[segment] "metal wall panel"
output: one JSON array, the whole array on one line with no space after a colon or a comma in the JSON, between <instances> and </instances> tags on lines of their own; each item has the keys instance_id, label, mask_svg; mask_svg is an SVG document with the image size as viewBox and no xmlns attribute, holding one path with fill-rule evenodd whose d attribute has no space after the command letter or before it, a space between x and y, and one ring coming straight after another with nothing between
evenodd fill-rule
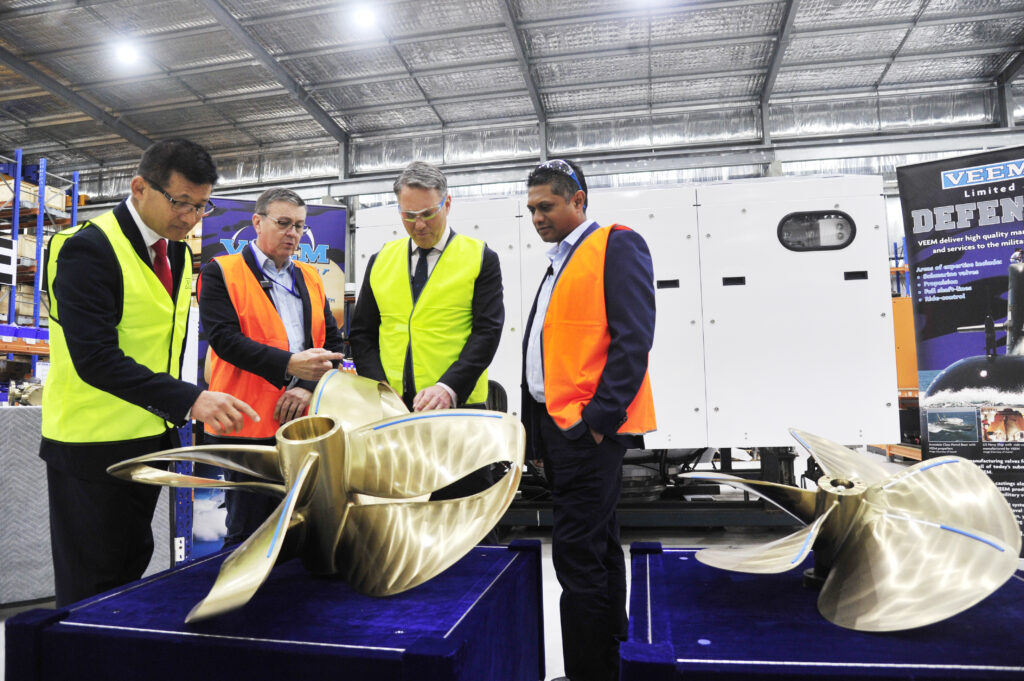
<instances>
[{"instance_id":1,"label":"metal wall panel","mask_svg":"<svg viewBox=\"0 0 1024 681\"><path fill-rule=\"evenodd\" d=\"M867 176L799 179L787 178L705 185L698 188L704 338L710 442L719 446L790 446L789 426L830 434L837 441L853 444L899 441L895 356L887 250L886 218L880 178ZM856 226L856 236L846 249L827 251L793 252L781 246L777 234L781 219L794 212L839 210L849 214ZM726 277L746 277L743 285L724 285ZM845 279L847 272L866 272L867 279Z\"/></svg>"},{"instance_id":2,"label":"metal wall panel","mask_svg":"<svg viewBox=\"0 0 1024 681\"><path fill-rule=\"evenodd\" d=\"M617 223L633 228L645 239L651 252L654 272L657 315L654 345L648 358L658 429L644 438L647 448L677 448L704 447L708 442L700 284L699 219L695 187L680 186L669 189L604 190L592 192L588 216L602 225Z\"/></svg>"}]
</instances>

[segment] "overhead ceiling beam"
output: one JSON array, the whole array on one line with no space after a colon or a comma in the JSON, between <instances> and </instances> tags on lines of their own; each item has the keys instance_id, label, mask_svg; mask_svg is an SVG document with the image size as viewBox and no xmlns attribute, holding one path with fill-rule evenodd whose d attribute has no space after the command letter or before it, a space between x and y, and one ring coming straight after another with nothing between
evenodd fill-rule
<instances>
[{"instance_id":1,"label":"overhead ceiling beam","mask_svg":"<svg viewBox=\"0 0 1024 681\"><path fill-rule=\"evenodd\" d=\"M310 95L281 65L267 50L253 38L230 12L223 7L218 0L202 0L202 4L233 37L248 50L273 74L275 78L313 118L329 134L340 143L347 144L348 134L312 99Z\"/></svg>"},{"instance_id":2,"label":"overhead ceiling beam","mask_svg":"<svg viewBox=\"0 0 1024 681\"><path fill-rule=\"evenodd\" d=\"M42 130L42 134L53 142L54 150L69 152L76 152L96 163L100 163L100 159L82 150L77 144L73 144L66 141L55 135ZM14 115L9 112L5 111L0 113L0 117L6 117L13 121L19 127L25 129L30 128L30 125L22 118ZM22 144L22 150L25 151L25 146Z\"/></svg>"},{"instance_id":3,"label":"overhead ceiling beam","mask_svg":"<svg viewBox=\"0 0 1024 681\"><path fill-rule=\"evenodd\" d=\"M1001 85L1012 83L1024 69L1024 47L1020 47L1021 51L1017 55L1000 73L995 80Z\"/></svg>"},{"instance_id":4,"label":"overhead ceiling beam","mask_svg":"<svg viewBox=\"0 0 1024 681\"><path fill-rule=\"evenodd\" d=\"M650 16L657 17L665 15L694 13L698 11L777 4L779 0L710 0L706 2L691 2L681 6L668 2L666 6L635 9L616 10L604 12L588 12L584 15L566 16L524 21L519 22L519 29L528 30L577 24L590 24L602 21L613 21L620 22L627 19Z\"/></svg>"},{"instance_id":5,"label":"overhead ceiling beam","mask_svg":"<svg viewBox=\"0 0 1024 681\"><path fill-rule=\"evenodd\" d=\"M912 33L922 19L922 17L928 6L930 0L923 0L923 1L911 23L907 28L905 33L901 41L892 54L889 61L885 66L881 74L875 84L876 88L881 87L893 65L900 56L901 51L908 41Z\"/></svg>"},{"instance_id":6,"label":"overhead ceiling beam","mask_svg":"<svg viewBox=\"0 0 1024 681\"><path fill-rule=\"evenodd\" d=\"M524 96L520 90L496 90L488 92L478 92L471 94L435 98L427 102L417 99L394 101L383 104L346 108L341 113L348 115L372 113L410 108L419 108L436 105L457 104L479 101L486 101L498 99L507 99L511 96Z\"/></svg>"},{"instance_id":7,"label":"overhead ceiling beam","mask_svg":"<svg viewBox=\"0 0 1024 681\"><path fill-rule=\"evenodd\" d=\"M906 29L914 27L942 26L955 23L973 23L989 21L999 21L1019 19L1020 15L1019 11L1007 11L972 14L968 19L962 12L945 14L928 18L897 18L886 21L869 21L837 28L800 28L800 37L819 37L833 35L855 34L898 29ZM921 16L919 12L915 17Z\"/></svg>"},{"instance_id":8,"label":"overhead ceiling beam","mask_svg":"<svg viewBox=\"0 0 1024 681\"><path fill-rule=\"evenodd\" d=\"M34 86L27 86L19 88L8 88L0 93L0 102L10 101L14 101L33 98L47 96L51 94L41 88Z\"/></svg>"},{"instance_id":9,"label":"overhead ceiling beam","mask_svg":"<svg viewBox=\"0 0 1024 681\"><path fill-rule=\"evenodd\" d=\"M996 82L998 90L1000 127L1015 128L1015 112L1016 104L1012 89L1012 83L1018 76L1024 68L1024 51L1022 51L997 75Z\"/></svg>"},{"instance_id":10,"label":"overhead ceiling beam","mask_svg":"<svg viewBox=\"0 0 1024 681\"><path fill-rule=\"evenodd\" d=\"M31 6L0 11L0 21L23 17L43 14L53 12L76 9L86 6L91 6L115 2L118 0L64 0L59 2L36 6Z\"/></svg>"},{"instance_id":11,"label":"overhead ceiling beam","mask_svg":"<svg viewBox=\"0 0 1024 681\"><path fill-rule=\"evenodd\" d=\"M459 65L424 69L415 69L411 71L402 70L355 78L343 78L309 84L307 88L310 92L314 92L343 87L356 86L365 84L406 80L413 78L426 78L445 75L467 73L475 71L503 68L515 68L518 64L514 60L505 58Z\"/></svg>"},{"instance_id":12,"label":"overhead ceiling beam","mask_svg":"<svg viewBox=\"0 0 1024 681\"><path fill-rule=\"evenodd\" d=\"M393 44L404 44L424 41L438 38L436 31L396 37L391 41L376 39L359 41L275 55L282 61L358 51L376 48L386 48ZM140 46L149 44L209 35L225 32L225 27L216 23L136 37L132 40ZM27 59L34 60L74 56L100 51L110 48L106 43L91 43L80 45L37 52L25 55ZM493 34L504 30L504 24L488 24L490 25L459 28L447 30L443 37L449 39ZM235 20L244 28L267 23L259 18L248 20ZM293 20L294 14L287 17Z\"/></svg>"},{"instance_id":13,"label":"overhead ceiling beam","mask_svg":"<svg viewBox=\"0 0 1024 681\"><path fill-rule=\"evenodd\" d=\"M675 49L688 52L705 48L727 47L739 45L763 43L776 40L777 34L774 32L725 38L719 37L703 40L686 40L668 39L659 41L653 40L650 46L660 52L666 52ZM644 44L612 49L597 48L553 55L546 55L534 56L530 58L530 64L541 64L577 61L582 58L596 57L644 56L648 45Z\"/></svg>"},{"instance_id":14,"label":"overhead ceiling beam","mask_svg":"<svg viewBox=\"0 0 1024 681\"><path fill-rule=\"evenodd\" d=\"M384 48L443 39L447 42L457 39L487 36L505 32L504 24L487 24L489 25L449 29L441 38L436 32L407 35L393 38L387 37L383 40L364 41L284 53L277 55L280 60L284 61L340 54L376 48Z\"/></svg>"},{"instance_id":15,"label":"overhead ceiling beam","mask_svg":"<svg viewBox=\"0 0 1024 681\"><path fill-rule=\"evenodd\" d=\"M762 134L762 142L767 145L771 143L769 119L769 101L787 49L792 37L794 21L798 11L800 0L789 0L785 8L781 25L770 62L763 82L760 97L760 107Z\"/></svg>"},{"instance_id":16,"label":"overhead ceiling beam","mask_svg":"<svg viewBox=\"0 0 1024 681\"><path fill-rule=\"evenodd\" d=\"M510 5L510 0L501 0L497 3L510 37L517 61L539 124L543 127L546 122L546 113L543 106L535 79L532 73L525 48ZM541 149L542 158L546 158L546 149Z\"/></svg>"},{"instance_id":17,"label":"overhead ceiling beam","mask_svg":"<svg viewBox=\"0 0 1024 681\"><path fill-rule=\"evenodd\" d=\"M79 92L102 88L141 83L155 82L172 79L180 79L187 76L204 74L236 69L246 67L261 66L260 62L254 58L246 57L246 58L198 66L175 69L165 69L158 72L92 81L84 81L73 86L74 91Z\"/></svg>"},{"instance_id":18,"label":"overhead ceiling beam","mask_svg":"<svg viewBox=\"0 0 1024 681\"><path fill-rule=\"evenodd\" d=\"M590 81L578 80L570 84L564 83L554 83L540 87L540 92L545 94L562 93L568 93L592 90L596 88L606 88L632 86L638 85L642 82L635 78L617 78L615 79L599 79ZM715 79L730 77L739 77L758 76L764 73L763 69L738 69L732 70L699 73L695 72L680 74L661 75L650 78L651 83L656 84Z\"/></svg>"},{"instance_id":19,"label":"overhead ceiling beam","mask_svg":"<svg viewBox=\"0 0 1024 681\"><path fill-rule=\"evenodd\" d=\"M143 149L153 144L153 140L119 120L85 98L10 52L0 46L0 62L23 77L43 88L112 130L133 144Z\"/></svg>"},{"instance_id":20,"label":"overhead ceiling beam","mask_svg":"<svg viewBox=\"0 0 1024 681\"><path fill-rule=\"evenodd\" d=\"M787 71L824 66L837 67L870 65L907 62L976 57L981 57L1004 54L1009 46L992 46L970 49L958 49L946 51L939 50L926 53L915 52L911 53L904 53L894 56L888 56L856 58L841 58L826 60L807 60L790 62L782 66L782 71Z\"/></svg>"},{"instance_id":21,"label":"overhead ceiling beam","mask_svg":"<svg viewBox=\"0 0 1024 681\"><path fill-rule=\"evenodd\" d=\"M419 106L426 106L431 110L440 125L444 126L444 120L437 109L432 102L430 97L425 89L420 82L416 78L412 67L398 48L397 43L393 42L388 32L382 27L378 27L378 29L388 43L396 58L405 70L416 90L418 90L424 102ZM346 109L343 113L349 114L355 111Z\"/></svg>"}]
</instances>

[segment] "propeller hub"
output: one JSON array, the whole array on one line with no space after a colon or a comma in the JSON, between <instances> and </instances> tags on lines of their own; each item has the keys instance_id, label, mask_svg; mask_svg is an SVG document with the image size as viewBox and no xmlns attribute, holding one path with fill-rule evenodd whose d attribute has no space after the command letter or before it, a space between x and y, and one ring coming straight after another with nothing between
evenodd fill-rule
<instances>
[{"instance_id":1,"label":"propeller hub","mask_svg":"<svg viewBox=\"0 0 1024 681\"><path fill-rule=\"evenodd\" d=\"M817 482L819 488L829 494L845 496L850 496L863 494L866 491L867 487L863 481L855 479L852 480L840 477L834 477L826 475L820 478Z\"/></svg>"}]
</instances>

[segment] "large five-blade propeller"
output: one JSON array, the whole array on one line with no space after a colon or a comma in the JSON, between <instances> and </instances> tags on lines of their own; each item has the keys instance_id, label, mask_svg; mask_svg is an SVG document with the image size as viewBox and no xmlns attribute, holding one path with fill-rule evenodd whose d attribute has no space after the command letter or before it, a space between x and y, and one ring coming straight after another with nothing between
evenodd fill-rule
<instances>
[{"instance_id":1,"label":"large five-blade propeller","mask_svg":"<svg viewBox=\"0 0 1024 681\"><path fill-rule=\"evenodd\" d=\"M311 414L280 427L276 447L217 446L177 448L120 462L107 470L115 476L144 483L180 487L227 487L283 497L279 506L263 524L223 562L211 591L189 614L185 621L197 621L241 607L253 597L280 556L300 555L306 567L316 574L340 574L361 593L390 596L425 582L457 561L486 535L511 503L520 480L525 448L523 427L516 418L501 413L477 410L449 410L411 414L389 385L342 372L330 372L322 378L313 395ZM198 461L249 474L258 481L234 483L179 474L153 467L153 462ZM431 502L430 494L496 463L504 468L499 480L485 489L460 497Z\"/></svg>"}]
</instances>

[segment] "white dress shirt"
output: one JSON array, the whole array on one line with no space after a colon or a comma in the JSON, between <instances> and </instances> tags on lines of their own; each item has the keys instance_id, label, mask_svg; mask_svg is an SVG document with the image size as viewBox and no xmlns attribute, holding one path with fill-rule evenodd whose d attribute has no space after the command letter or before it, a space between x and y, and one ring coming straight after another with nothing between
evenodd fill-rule
<instances>
[{"instance_id":1,"label":"white dress shirt","mask_svg":"<svg viewBox=\"0 0 1024 681\"><path fill-rule=\"evenodd\" d=\"M134 204L133 200L130 196L126 202L127 207L138 228L147 248L151 264L154 264L155 252L153 246L159 240L164 238L144 223Z\"/></svg>"},{"instance_id":2,"label":"white dress shirt","mask_svg":"<svg viewBox=\"0 0 1024 681\"><path fill-rule=\"evenodd\" d=\"M450 227L446 226L438 242L426 255L427 261L427 276L429 277L437 263L450 237L451 233ZM422 256L417 249L415 242L410 239L410 273L414 272Z\"/></svg>"}]
</instances>

